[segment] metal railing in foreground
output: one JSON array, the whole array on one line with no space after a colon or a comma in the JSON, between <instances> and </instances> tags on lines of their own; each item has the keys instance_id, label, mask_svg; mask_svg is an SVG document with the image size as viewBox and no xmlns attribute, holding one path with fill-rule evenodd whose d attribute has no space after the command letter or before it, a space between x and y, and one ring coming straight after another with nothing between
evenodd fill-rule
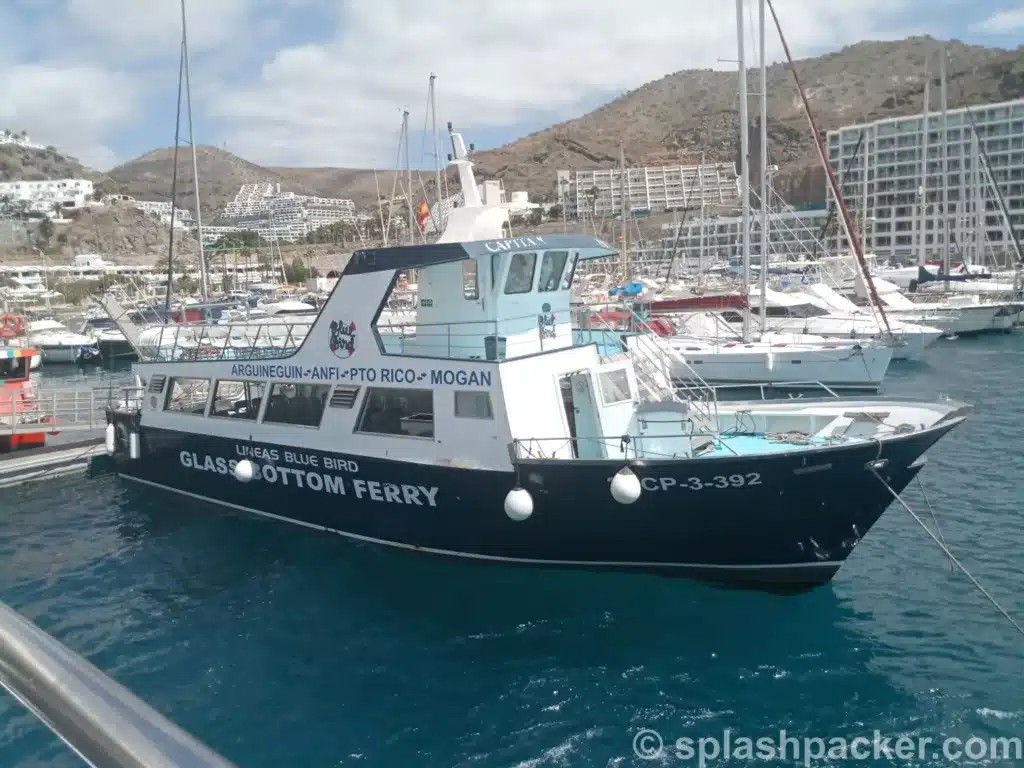
<instances>
[{"instance_id":1,"label":"metal railing in foreground","mask_svg":"<svg viewBox=\"0 0 1024 768\"><path fill-rule=\"evenodd\" d=\"M135 387L111 386L83 389L36 390L27 395L16 390L0 391L0 435L43 431L57 433L64 431L91 431L104 429L106 425L106 411L108 407L115 408L138 409L142 407L144 391Z\"/></svg>"},{"instance_id":2,"label":"metal railing in foreground","mask_svg":"<svg viewBox=\"0 0 1024 768\"><path fill-rule=\"evenodd\" d=\"M35 715L85 762L94 768L234 768L232 764L151 708L128 690L6 605L0 602L0 685Z\"/></svg>"}]
</instances>

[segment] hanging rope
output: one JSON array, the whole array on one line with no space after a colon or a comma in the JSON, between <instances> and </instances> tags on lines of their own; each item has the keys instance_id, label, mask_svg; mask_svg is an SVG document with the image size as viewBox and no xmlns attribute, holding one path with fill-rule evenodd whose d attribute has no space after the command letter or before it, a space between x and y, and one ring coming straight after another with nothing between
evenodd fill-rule
<instances>
[{"instance_id":1,"label":"hanging rope","mask_svg":"<svg viewBox=\"0 0 1024 768\"><path fill-rule=\"evenodd\" d=\"M1024 629L981 584L953 554L945 544L903 500L900 496L879 474L875 467L871 465L870 470L893 497L913 518L944 553L949 558L950 562L959 569L991 604L1023 637Z\"/></svg>"}]
</instances>

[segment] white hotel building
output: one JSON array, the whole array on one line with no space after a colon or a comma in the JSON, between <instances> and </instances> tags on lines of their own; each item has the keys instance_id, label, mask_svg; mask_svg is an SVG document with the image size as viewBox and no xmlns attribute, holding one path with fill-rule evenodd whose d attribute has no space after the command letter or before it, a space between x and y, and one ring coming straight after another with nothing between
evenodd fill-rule
<instances>
[{"instance_id":1,"label":"white hotel building","mask_svg":"<svg viewBox=\"0 0 1024 768\"><path fill-rule=\"evenodd\" d=\"M0 200L6 199L11 202L24 201L30 210L45 214L52 217L56 215L55 208L70 209L83 207L92 197L94 190L93 181L81 179L59 179L40 181L18 181L0 182Z\"/></svg>"},{"instance_id":2,"label":"white hotel building","mask_svg":"<svg viewBox=\"0 0 1024 768\"><path fill-rule=\"evenodd\" d=\"M357 219L355 204L352 200L297 195L293 193L282 193L279 184L243 184L234 200L225 205L224 218L238 219L237 228L254 231L268 241L279 241L294 242L321 227L341 221L355 223Z\"/></svg>"},{"instance_id":3,"label":"white hotel building","mask_svg":"<svg viewBox=\"0 0 1024 768\"><path fill-rule=\"evenodd\" d=\"M629 207L634 212L657 213L667 211L700 208L702 196L706 205L724 205L737 204L739 197L739 181L733 163L706 163L698 165L682 165L626 168L626 191ZM613 168L594 170L558 170L556 180L556 193L568 216L588 215L597 218L615 216L621 214L623 194L620 169Z\"/></svg>"},{"instance_id":4,"label":"white hotel building","mask_svg":"<svg viewBox=\"0 0 1024 768\"><path fill-rule=\"evenodd\" d=\"M1001 260L1012 248L1009 226L1024 241L1024 99L1007 102L948 110L945 125L938 109L928 115L928 174L923 170L924 114L844 127L828 133L829 159L838 176L850 213L857 217L865 249L891 261L917 262L922 254L928 259L941 259L947 247L946 230L951 262L965 257L978 263L997 255ZM999 188L1008 209L1009 223L1002 216L993 183ZM943 223L943 176L946 180L946 219ZM858 154L854 152L862 133L865 138ZM839 246L846 249L846 236L839 235ZM928 189L925 201L921 195L922 187ZM828 193L830 207L835 199Z\"/></svg>"}]
</instances>

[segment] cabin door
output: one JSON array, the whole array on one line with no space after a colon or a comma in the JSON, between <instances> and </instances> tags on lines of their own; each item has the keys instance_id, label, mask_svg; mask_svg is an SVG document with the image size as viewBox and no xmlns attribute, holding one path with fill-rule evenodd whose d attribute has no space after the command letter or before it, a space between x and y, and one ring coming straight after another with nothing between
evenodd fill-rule
<instances>
[{"instance_id":1,"label":"cabin door","mask_svg":"<svg viewBox=\"0 0 1024 768\"><path fill-rule=\"evenodd\" d=\"M594 394L591 375L587 373L580 373L568 377L571 393L571 402L574 419L574 428L572 432L576 445L576 454L578 458L593 459L603 458L604 454L601 428L597 404Z\"/></svg>"}]
</instances>

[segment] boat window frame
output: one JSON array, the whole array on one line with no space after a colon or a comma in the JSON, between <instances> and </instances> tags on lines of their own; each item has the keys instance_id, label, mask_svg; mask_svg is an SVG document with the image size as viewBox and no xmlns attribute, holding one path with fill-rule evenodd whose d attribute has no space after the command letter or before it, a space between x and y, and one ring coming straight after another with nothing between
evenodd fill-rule
<instances>
[{"instance_id":1,"label":"boat window frame","mask_svg":"<svg viewBox=\"0 0 1024 768\"><path fill-rule=\"evenodd\" d=\"M633 401L634 398L633 389L628 376L628 369L624 366L617 366L619 367L595 371L598 375L598 387L600 391L602 403L606 406L613 406ZM615 400L610 399L605 387L605 377L610 377L614 374L621 374L625 383L625 396ZM613 385L618 387L618 383Z\"/></svg>"},{"instance_id":2,"label":"boat window frame","mask_svg":"<svg viewBox=\"0 0 1024 768\"><path fill-rule=\"evenodd\" d=\"M550 293L565 289L562 286L564 273L572 252L567 249L551 249L543 252L539 273L537 280L537 293ZM565 256L557 271L547 276L550 287L545 288L540 281L545 277L544 269L548 262L549 256L555 259Z\"/></svg>"},{"instance_id":3,"label":"boat window frame","mask_svg":"<svg viewBox=\"0 0 1024 768\"><path fill-rule=\"evenodd\" d=\"M329 401L333 388L333 384L327 384L320 382L272 381L268 382L270 386L265 397L265 403L261 405L258 423L277 428L297 428L316 431L320 430L329 406ZM268 421L266 417L273 394L274 388L280 386L300 386L323 387L326 391L321 403L320 417L316 425L279 421Z\"/></svg>"},{"instance_id":4,"label":"boat window frame","mask_svg":"<svg viewBox=\"0 0 1024 768\"><path fill-rule=\"evenodd\" d=\"M265 404L268 400L268 394L271 383L267 380L253 379L216 378L213 383L210 401L207 410L208 418L222 419L231 422L246 422L257 423L265 408ZM244 384L260 385L266 389L259 399L259 405L251 419L247 417L229 416L214 413L213 408L217 401L217 391L221 382ZM249 401L251 405L252 398Z\"/></svg>"},{"instance_id":5,"label":"boat window frame","mask_svg":"<svg viewBox=\"0 0 1024 768\"><path fill-rule=\"evenodd\" d=\"M169 379L164 397L163 407L160 412L167 413L205 417L210 407L213 385L213 377L191 376L172 376L168 376ZM203 381L207 382L207 392L205 401L202 410L198 411L191 410L173 409L169 407L173 398L174 390L174 383L180 380Z\"/></svg>"},{"instance_id":6,"label":"boat window frame","mask_svg":"<svg viewBox=\"0 0 1024 768\"><path fill-rule=\"evenodd\" d=\"M358 414L353 427L353 434L382 438L411 439L426 442L436 442L437 426L437 413L436 390L417 387L376 387L368 385L364 387ZM362 428L369 406L373 399L372 395L381 390L392 392L406 392L411 391L423 393L429 393L431 406L431 436L415 435L400 433L369 431Z\"/></svg>"},{"instance_id":7,"label":"boat window frame","mask_svg":"<svg viewBox=\"0 0 1024 768\"><path fill-rule=\"evenodd\" d=\"M579 251L573 251L566 265L561 285L561 290L570 290L574 279L575 273L580 257Z\"/></svg>"},{"instance_id":8,"label":"boat window frame","mask_svg":"<svg viewBox=\"0 0 1024 768\"><path fill-rule=\"evenodd\" d=\"M462 419L469 419L481 421L493 421L495 417L491 394L489 390L453 390L453 413L455 418ZM486 398L488 416L481 416L473 414L460 413L459 406L459 395L482 396Z\"/></svg>"},{"instance_id":9,"label":"boat window frame","mask_svg":"<svg viewBox=\"0 0 1024 768\"><path fill-rule=\"evenodd\" d=\"M461 261L462 288L464 300L479 301L480 295L479 266L475 258L468 258ZM472 290L467 290L467 275L470 270L472 266Z\"/></svg>"},{"instance_id":10,"label":"boat window frame","mask_svg":"<svg viewBox=\"0 0 1024 768\"><path fill-rule=\"evenodd\" d=\"M514 253L511 256L504 285L504 295L525 295L533 292L536 278L538 257L538 251L523 251ZM532 257L529 280L524 290L510 290L509 281L513 275L513 267L518 257Z\"/></svg>"}]
</instances>

